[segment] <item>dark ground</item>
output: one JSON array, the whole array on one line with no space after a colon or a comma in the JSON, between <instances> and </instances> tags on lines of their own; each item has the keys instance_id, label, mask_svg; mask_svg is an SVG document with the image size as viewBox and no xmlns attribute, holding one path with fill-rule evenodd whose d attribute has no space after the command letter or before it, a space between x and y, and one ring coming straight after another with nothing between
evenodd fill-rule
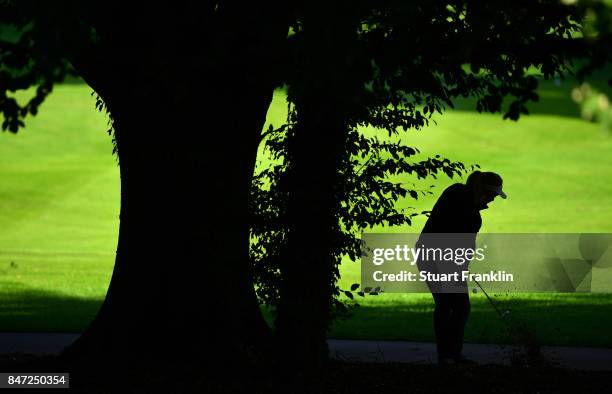
<instances>
[{"instance_id":1,"label":"dark ground","mask_svg":"<svg viewBox=\"0 0 612 394\"><path fill-rule=\"evenodd\" d=\"M331 361L327 369L326 386L320 393L375 393L379 394L404 393L454 392L463 393L559 393L563 392L584 393L596 392L601 393L609 392L610 372L587 372L547 367L493 366L455 366L442 368L434 365L415 365L403 363L363 363ZM154 392L181 393L243 393L271 392L269 388L263 387L261 376L250 376L244 371L235 368L220 384L212 384L211 376L220 376L190 363L164 368L164 372L131 366L114 369L106 367L93 368L81 366L71 367L62 366L55 357L17 355L0 355L0 372L25 372L29 371L52 372L70 372L70 393L145 393ZM20 390L21 394L32 390ZM241 389L241 382L246 380Z\"/></svg>"}]
</instances>

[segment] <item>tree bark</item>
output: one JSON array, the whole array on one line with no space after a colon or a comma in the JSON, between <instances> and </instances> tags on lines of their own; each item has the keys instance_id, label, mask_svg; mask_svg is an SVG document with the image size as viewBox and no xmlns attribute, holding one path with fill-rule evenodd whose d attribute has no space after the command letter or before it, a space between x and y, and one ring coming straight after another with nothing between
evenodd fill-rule
<instances>
[{"instance_id":1,"label":"tree bark","mask_svg":"<svg viewBox=\"0 0 612 394\"><path fill-rule=\"evenodd\" d=\"M326 13L321 13L314 7L310 8L303 20L302 44L299 61L302 73L290 87L290 95L294 101L297 116L295 134L288 147L289 157L286 178L290 197L287 203L287 241L282 259L282 278L276 330L281 349L292 349L283 354L290 384L307 392L320 392L321 377L328 359L327 334L331 319L336 264L334 254L338 246L339 224L337 214L339 206L341 182L338 172L345 157L348 126L347 101L352 97L346 76L345 59L340 43L351 42L342 35L351 34L350 26L338 26L332 6Z\"/></svg>"},{"instance_id":2,"label":"tree bark","mask_svg":"<svg viewBox=\"0 0 612 394\"><path fill-rule=\"evenodd\" d=\"M328 359L327 333L331 320L331 310L333 298L335 261L333 253L338 242L339 224L336 214L340 201L338 195L339 178L338 171L342 159L346 151L344 147L346 129L340 108L321 101L323 97L329 97L334 88L331 84L322 90L317 89L302 96L296 104L297 122L295 138L290 148L292 164L287 173L290 193L287 208L288 231L286 248L282 260L282 279L277 319L275 324L281 349L292 349L283 356L292 370L287 371L294 386L300 386L304 392L319 392L320 378Z\"/></svg>"},{"instance_id":3,"label":"tree bark","mask_svg":"<svg viewBox=\"0 0 612 394\"><path fill-rule=\"evenodd\" d=\"M121 194L120 226L115 265L107 295L96 317L78 340L62 354L68 360L97 359L118 361L149 360L154 363L196 358L209 365L248 363L252 355L267 347L270 334L255 295L249 267L249 193L261 131L277 80L274 67L265 61L283 44L287 34L287 18L278 12L266 14L265 8L253 13L231 4L217 12L225 15L212 24L213 36L191 37L193 45L202 41L203 50L181 41L182 49L167 47L173 41L166 38L131 56L126 44L119 49L120 56L96 68L93 62L75 62L75 67L93 67L81 71L102 95L113 119L120 168ZM133 77L125 74L140 68L143 72ZM110 30L120 38L121 29L114 26ZM185 38L178 25L176 37ZM122 75L119 65L127 64Z\"/></svg>"},{"instance_id":4,"label":"tree bark","mask_svg":"<svg viewBox=\"0 0 612 394\"><path fill-rule=\"evenodd\" d=\"M216 344L224 347L254 345L267 331L254 294L248 264L249 227L247 207L249 189L258 142L257 131L261 130L271 95L270 90L266 96L253 97L250 103L257 110L228 122L224 93L219 94L219 104L200 110L201 122L208 124L204 130L162 115L167 107L158 104L151 108L137 108L133 105L113 109L121 175L121 198L120 227L116 262L107 296L98 315L90 327L69 353L75 354L78 349L125 356L125 354L204 355ZM241 142L233 144L228 142L226 133L218 131L222 128L243 130ZM175 130L172 137L168 137L168 130Z\"/></svg>"},{"instance_id":5,"label":"tree bark","mask_svg":"<svg viewBox=\"0 0 612 394\"><path fill-rule=\"evenodd\" d=\"M292 369L287 373L295 375L295 384L304 385L304 392L317 392L319 374L323 371L328 358L327 333L331 319L331 308L333 297L335 259L332 253L337 242L338 220L335 214L339 203L336 192L338 160L342 157L343 145L342 135L334 124L322 122L334 118L323 112L320 105L301 106L297 109L301 114L298 118L302 124L298 126L294 154L295 165L288 177L292 179L291 195L288 206L288 240L283 258L281 296L276 327L281 349L292 349L284 353L285 363Z\"/></svg>"}]
</instances>

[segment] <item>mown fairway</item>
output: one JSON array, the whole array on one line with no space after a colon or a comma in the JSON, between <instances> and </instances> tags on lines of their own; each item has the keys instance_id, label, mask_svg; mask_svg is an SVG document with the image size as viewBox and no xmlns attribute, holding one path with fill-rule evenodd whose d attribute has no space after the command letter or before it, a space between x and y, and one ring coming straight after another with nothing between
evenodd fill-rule
<instances>
[{"instance_id":1,"label":"mown fairway","mask_svg":"<svg viewBox=\"0 0 612 394\"><path fill-rule=\"evenodd\" d=\"M79 331L92 318L104 296L112 268L118 228L119 198L119 176L104 115L96 112L89 88L81 83L58 86L37 117L30 119L25 130L16 135L0 133L0 331ZM406 142L420 148L423 157L436 154L501 173L509 200L494 202L489 210L483 212L483 232L612 232L612 136L579 118L579 111L570 98L571 83L563 82L558 86L550 82L542 85L540 102L532 107L532 115L522 118L518 123L502 120L500 115L477 114L467 100L459 104L458 109L436 118L438 124L417 132L412 130L403 136ZM514 318L527 323L543 343L612 345L612 339L604 331L611 323L612 298L604 295L498 295L498 301L511 305ZM430 318L432 303L430 295L385 295L360 300L362 305L350 320L337 323L331 332L335 337L433 340ZM504 340L500 323L482 296L473 295L473 312L466 335L467 341L492 342ZM423 189L434 184L434 195L402 202L419 210L429 210L442 189L453 181L442 177L417 183ZM284 120L285 105L283 93L279 91L269 112L269 121L277 126ZM359 281L359 263L343 262L342 288ZM418 218L412 227L374 230L419 232L425 219Z\"/></svg>"}]
</instances>

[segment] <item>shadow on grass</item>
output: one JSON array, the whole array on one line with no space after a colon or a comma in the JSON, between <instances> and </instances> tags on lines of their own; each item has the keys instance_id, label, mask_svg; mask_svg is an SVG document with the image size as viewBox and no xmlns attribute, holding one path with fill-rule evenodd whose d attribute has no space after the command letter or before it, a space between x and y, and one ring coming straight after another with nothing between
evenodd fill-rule
<instances>
[{"instance_id":1,"label":"shadow on grass","mask_svg":"<svg viewBox=\"0 0 612 394\"><path fill-rule=\"evenodd\" d=\"M571 90L579 84L569 80L561 82L561 85L557 86L552 82L548 81L541 81L538 91L539 99L537 102L528 102L527 107L530 115L546 115L573 118L581 118L579 106L571 100ZM476 100L471 98L458 98L455 103L455 111L476 112ZM506 99L502 108L507 109L511 100Z\"/></svg>"},{"instance_id":2,"label":"shadow on grass","mask_svg":"<svg viewBox=\"0 0 612 394\"><path fill-rule=\"evenodd\" d=\"M481 343L508 343L508 331L516 323L528 328L542 345L596 346L612 347L612 336L608 335L608 327L612 326L612 294L500 295L493 298L501 311L510 310L509 319L502 320L484 297L480 294L471 296L472 309L465 336L466 342ZM80 298L56 292L30 288L19 283L0 280L0 332L81 332L95 316L103 300L95 298ZM383 295L377 300L365 300L354 312L351 318L335 322L330 332L331 338L427 341L434 341L432 320L433 302L429 297L402 300L385 300ZM272 323L272 314L263 308L268 322Z\"/></svg>"},{"instance_id":3,"label":"shadow on grass","mask_svg":"<svg viewBox=\"0 0 612 394\"><path fill-rule=\"evenodd\" d=\"M612 347L612 337L608 335L608 329L612 324L612 295L602 294L569 294L553 296L549 295L535 296L505 296L495 297L494 301L502 311L509 310L511 314L503 321L483 296L472 296L472 309L465 335L465 341L475 343L510 343L509 333L519 326L528 329L542 345L593 346ZM335 338L423 341L434 342L432 315L433 311L433 301L427 299L417 302L392 302L379 305L371 301L360 306L348 320L336 321L329 335Z\"/></svg>"},{"instance_id":4,"label":"shadow on grass","mask_svg":"<svg viewBox=\"0 0 612 394\"><path fill-rule=\"evenodd\" d=\"M82 298L51 291L30 288L22 284L14 282L0 281L0 332L82 332L94 317L102 303L103 299Z\"/></svg>"},{"instance_id":5,"label":"shadow on grass","mask_svg":"<svg viewBox=\"0 0 612 394\"><path fill-rule=\"evenodd\" d=\"M87 83L80 77L78 76L70 76L70 75L65 77L64 81L62 81L62 84L73 85L83 85Z\"/></svg>"},{"instance_id":6,"label":"shadow on grass","mask_svg":"<svg viewBox=\"0 0 612 394\"><path fill-rule=\"evenodd\" d=\"M571 99L571 93L574 88L581 84L575 78L567 78L564 80L539 80L538 90L539 100L536 102L529 102L527 106L530 114L537 115L547 115L574 118L581 118L579 106ZM607 82L612 75L612 67L608 67L595 73L585 81L601 92L611 96L612 94L612 88ZM476 112L476 100L471 98L458 98L455 103L455 110L460 111ZM506 109L509 104L510 100L505 100L503 108Z\"/></svg>"}]
</instances>

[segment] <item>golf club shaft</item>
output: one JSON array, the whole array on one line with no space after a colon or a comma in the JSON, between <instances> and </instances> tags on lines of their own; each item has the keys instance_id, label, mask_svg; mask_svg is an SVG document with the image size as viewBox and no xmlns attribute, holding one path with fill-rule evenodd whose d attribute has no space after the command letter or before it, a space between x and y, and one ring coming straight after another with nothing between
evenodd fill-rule
<instances>
[{"instance_id":1,"label":"golf club shaft","mask_svg":"<svg viewBox=\"0 0 612 394\"><path fill-rule=\"evenodd\" d=\"M493 301L488 294L480 284L477 280L473 279L473 280L478 286L485 295L489 302L498 314L503 321L503 315L497 306Z\"/></svg>"}]
</instances>

